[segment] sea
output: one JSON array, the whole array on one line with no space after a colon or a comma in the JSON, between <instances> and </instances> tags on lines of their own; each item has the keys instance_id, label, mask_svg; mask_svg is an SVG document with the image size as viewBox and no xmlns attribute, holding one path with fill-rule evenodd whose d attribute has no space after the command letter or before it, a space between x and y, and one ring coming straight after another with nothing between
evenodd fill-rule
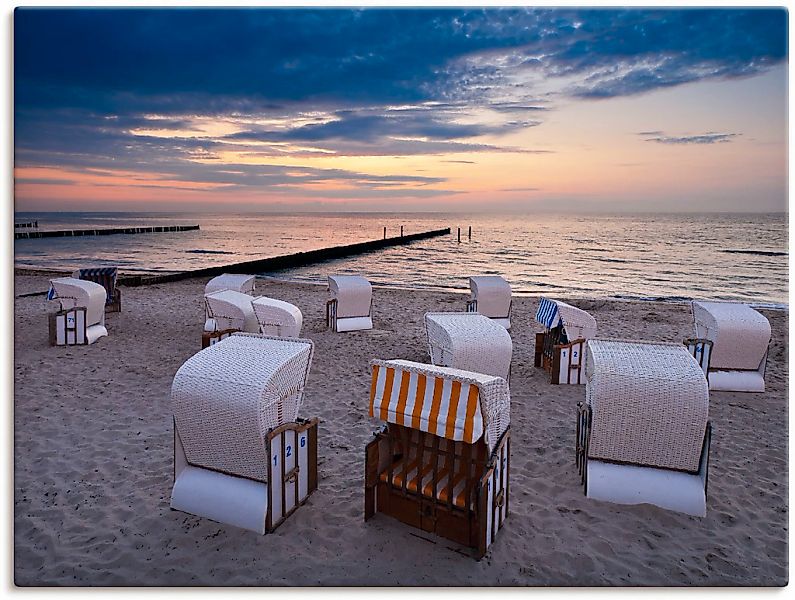
<instances>
[{"instance_id":1,"label":"sea","mask_svg":"<svg viewBox=\"0 0 795 600\"><path fill-rule=\"evenodd\" d=\"M405 234L450 227L452 234L358 255L260 275L322 284L329 273L360 273L376 284L395 287L466 291L470 275L499 274L509 281L516 295L683 301L691 299L740 301L763 307L788 308L788 218L786 214L444 214L440 213L228 214L186 213L46 213L16 212L15 223L38 221L39 231L170 225L200 225L198 231L14 240L14 254L16 267L68 270L90 265L117 265L122 272L170 272L192 270L377 239L400 235L401 226Z\"/></svg>"}]
</instances>

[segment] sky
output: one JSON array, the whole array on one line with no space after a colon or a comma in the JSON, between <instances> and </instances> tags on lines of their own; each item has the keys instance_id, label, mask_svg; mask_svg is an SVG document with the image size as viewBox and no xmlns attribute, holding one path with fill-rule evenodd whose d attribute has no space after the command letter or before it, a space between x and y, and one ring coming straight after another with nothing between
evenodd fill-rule
<instances>
[{"instance_id":1,"label":"sky","mask_svg":"<svg viewBox=\"0 0 795 600\"><path fill-rule=\"evenodd\" d=\"M14 198L16 211L468 211L715 211L770 212L787 210L787 12L783 9L593 9L521 8L498 9L287 9L15 9L14 18Z\"/></svg>"}]
</instances>

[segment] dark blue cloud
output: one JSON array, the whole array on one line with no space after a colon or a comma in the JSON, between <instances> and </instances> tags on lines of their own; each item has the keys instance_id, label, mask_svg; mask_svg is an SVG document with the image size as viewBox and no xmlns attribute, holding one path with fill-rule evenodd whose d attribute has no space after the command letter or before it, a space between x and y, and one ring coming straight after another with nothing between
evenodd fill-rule
<instances>
[{"instance_id":1,"label":"dark blue cloud","mask_svg":"<svg viewBox=\"0 0 795 600\"><path fill-rule=\"evenodd\" d=\"M703 134L676 136L663 135L663 132L642 132L637 135L645 136L645 141L667 144L710 144L730 142L734 138L740 135L739 133L722 133L708 132Z\"/></svg>"}]
</instances>

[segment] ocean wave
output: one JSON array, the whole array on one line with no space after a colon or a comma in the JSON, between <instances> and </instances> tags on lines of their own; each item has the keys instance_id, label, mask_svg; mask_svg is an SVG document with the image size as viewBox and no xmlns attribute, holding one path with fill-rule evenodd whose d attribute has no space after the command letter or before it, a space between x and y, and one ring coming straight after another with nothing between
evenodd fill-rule
<instances>
[{"instance_id":1,"label":"ocean wave","mask_svg":"<svg viewBox=\"0 0 795 600\"><path fill-rule=\"evenodd\" d=\"M747 249L722 249L721 252L727 253L746 254L764 256L788 256L788 252L784 251L763 250Z\"/></svg>"},{"instance_id":2,"label":"ocean wave","mask_svg":"<svg viewBox=\"0 0 795 600\"><path fill-rule=\"evenodd\" d=\"M189 250L185 250L186 253L201 254L210 254L231 255L236 253L230 251L214 250L194 249Z\"/></svg>"}]
</instances>

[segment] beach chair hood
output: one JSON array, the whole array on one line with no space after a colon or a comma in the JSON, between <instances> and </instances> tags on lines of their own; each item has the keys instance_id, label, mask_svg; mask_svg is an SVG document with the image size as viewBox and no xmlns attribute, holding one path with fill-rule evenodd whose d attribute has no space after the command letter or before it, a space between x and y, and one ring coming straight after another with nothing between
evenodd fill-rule
<instances>
[{"instance_id":1,"label":"beach chair hood","mask_svg":"<svg viewBox=\"0 0 795 600\"><path fill-rule=\"evenodd\" d=\"M541 298L536 315L536 321L548 329L553 329L562 323L568 339L571 342L578 339L590 339L596 336L597 327L596 320L587 312L564 302Z\"/></svg>"},{"instance_id":2,"label":"beach chair hood","mask_svg":"<svg viewBox=\"0 0 795 600\"><path fill-rule=\"evenodd\" d=\"M219 330L229 328L251 333L259 333L260 329L252 304L255 298L237 291L223 290L205 296L205 300L208 318L214 319L218 325Z\"/></svg>"},{"instance_id":3,"label":"beach chair hood","mask_svg":"<svg viewBox=\"0 0 795 600\"><path fill-rule=\"evenodd\" d=\"M118 276L118 267L100 267L82 268L73 272L72 277L78 279L91 281L102 285L106 291L106 303L109 304L114 301L114 294Z\"/></svg>"},{"instance_id":4,"label":"beach chair hood","mask_svg":"<svg viewBox=\"0 0 795 600\"><path fill-rule=\"evenodd\" d=\"M329 297L337 300L336 314L338 318L345 318L369 316L372 302L372 287L368 280L361 276L349 275L330 275L328 279Z\"/></svg>"},{"instance_id":5,"label":"beach chair hood","mask_svg":"<svg viewBox=\"0 0 795 600\"><path fill-rule=\"evenodd\" d=\"M251 295L254 291L255 279L255 275L239 274L222 274L211 279L205 286L205 295L224 290L230 290Z\"/></svg>"},{"instance_id":6,"label":"beach chair hood","mask_svg":"<svg viewBox=\"0 0 795 600\"><path fill-rule=\"evenodd\" d=\"M697 338L710 339L713 343L710 365L712 369L743 370L757 370L765 358L771 338L771 328L767 318L746 304L726 302L706 302L694 301L692 306Z\"/></svg>"},{"instance_id":7,"label":"beach chair hood","mask_svg":"<svg viewBox=\"0 0 795 600\"><path fill-rule=\"evenodd\" d=\"M253 300L252 304L261 332L270 335L276 335L288 337L298 337L302 326L302 314L299 308L291 304L281 300L265 297L260 297Z\"/></svg>"},{"instance_id":8,"label":"beach chair hood","mask_svg":"<svg viewBox=\"0 0 795 600\"><path fill-rule=\"evenodd\" d=\"M79 307L84 307L86 311L86 325L90 326L104 323L106 296L106 291L103 286L93 282L69 277L50 279L50 288L47 296L47 300L59 300L63 310Z\"/></svg>"},{"instance_id":9,"label":"beach chair hood","mask_svg":"<svg viewBox=\"0 0 795 600\"><path fill-rule=\"evenodd\" d=\"M477 312L490 318L508 318L511 305L511 288L507 281L499 276L474 276L469 279L471 291L471 298L477 301Z\"/></svg>"},{"instance_id":10,"label":"beach chair hood","mask_svg":"<svg viewBox=\"0 0 795 600\"><path fill-rule=\"evenodd\" d=\"M510 423L510 397L507 382L502 378L452 368L436 366L404 360L371 360L372 376L370 400L370 416L456 441L461 441L471 444L483 437L489 451L493 450Z\"/></svg>"}]
</instances>

